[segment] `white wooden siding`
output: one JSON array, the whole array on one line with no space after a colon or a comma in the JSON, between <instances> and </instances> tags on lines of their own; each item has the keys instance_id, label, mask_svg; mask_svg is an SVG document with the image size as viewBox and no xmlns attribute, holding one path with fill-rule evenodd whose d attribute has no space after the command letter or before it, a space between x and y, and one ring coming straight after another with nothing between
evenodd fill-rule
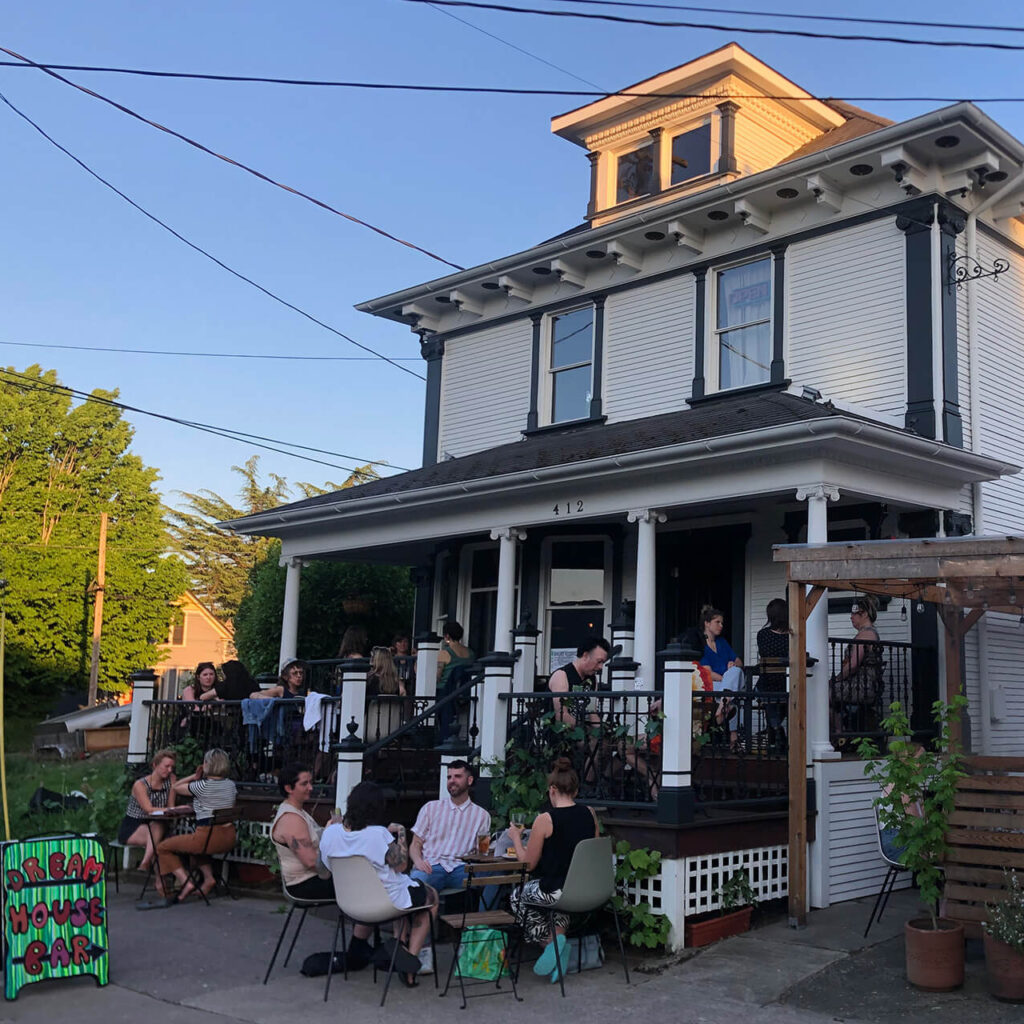
<instances>
[{"instance_id":1,"label":"white wooden siding","mask_svg":"<svg viewBox=\"0 0 1024 1024\"><path fill-rule=\"evenodd\" d=\"M986 614L987 622L987 662L983 669L984 681L991 691L993 712L999 716L991 722L989 746L985 754L1020 757L1024 750L1024 682L1021 677L1021 667L1024 662L1024 629L1017 618L990 612ZM980 707L971 706L972 734L980 737Z\"/></svg>"},{"instance_id":2,"label":"white wooden siding","mask_svg":"<svg viewBox=\"0 0 1024 1024\"><path fill-rule=\"evenodd\" d=\"M755 112L741 108L736 119L735 155L740 174L752 174L782 162L809 139L809 133L803 132L798 133Z\"/></svg>"},{"instance_id":3,"label":"white wooden siding","mask_svg":"<svg viewBox=\"0 0 1024 1024\"><path fill-rule=\"evenodd\" d=\"M786 537L781 527L781 520L778 513L755 521L747 548L746 612L747 638L745 649L746 663L751 664L757 660L756 634L766 623L765 610L768 602L775 598L787 598L786 564L773 562L772 545L786 542Z\"/></svg>"},{"instance_id":4,"label":"white wooden siding","mask_svg":"<svg viewBox=\"0 0 1024 1024\"><path fill-rule=\"evenodd\" d=\"M531 365L532 325L528 317L461 336L446 342L443 368L438 458L447 453L457 457L518 440L525 426L529 407Z\"/></svg>"},{"instance_id":5,"label":"white wooden siding","mask_svg":"<svg viewBox=\"0 0 1024 1024\"><path fill-rule=\"evenodd\" d=\"M606 302L605 325L603 408L610 423L684 409L692 387L694 335L694 280L689 274L612 294Z\"/></svg>"},{"instance_id":6,"label":"white wooden siding","mask_svg":"<svg viewBox=\"0 0 1024 1024\"><path fill-rule=\"evenodd\" d=\"M1003 280L974 282L966 286L973 289L977 304L979 387L978 391L982 454L1021 464L1024 460L1024 319L1024 294L1021 289L1024 260L1014 251L979 232L979 260L989 267L995 258L1002 257L1009 261L1010 269ZM999 480L983 484L983 532L987 534L1024 534L1024 473Z\"/></svg>"},{"instance_id":7,"label":"white wooden siding","mask_svg":"<svg viewBox=\"0 0 1024 1024\"><path fill-rule=\"evenodd\" d=\"M905 239L889 217L790 246L787 256L787 375L797 384L817 387L827 397L847 400L885 413L902 416L906 406Z\"/></svg>"}]
</instances>

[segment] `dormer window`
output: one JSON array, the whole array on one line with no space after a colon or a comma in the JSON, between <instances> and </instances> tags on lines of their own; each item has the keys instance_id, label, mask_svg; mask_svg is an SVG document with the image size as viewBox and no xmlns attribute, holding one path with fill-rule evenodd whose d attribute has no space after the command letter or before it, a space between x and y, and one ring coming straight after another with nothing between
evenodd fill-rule
<instances>
[{"instance_id":1,"label":"dormer window","mask_svg":"<svg viewBox=\"0 0 1024 1024\"><path fill-rule=\"evenodd\" d=\"M655 171L653 146L650 142L631 151L619 155L617 163L617 197L616 202L621 203L653 192Z\"/></svg>"},{"instance_id":2,"label":"dormer window","mask_svg":"<svg viewBox=\"0 0 1024 1024\"><path fill-rule=\"evenodd\" d=\"M673 137L671 143L671 184L675 185L710 173L712 164L711 157L712 138L711 133L711 125L710 121L696 128Z\"/></svg>"},{"instance_id":3,"label":"dormer window","mask_svg":"<svg viewBox=\"0 0 1024 1024\"><path fill-rule=\"evenodd\" d=\"M550 348L548 382L550 401L550 423L554 424L588 418L590 414L593 374L594 336L594 306L588 306L550 317Z\"/></svg>"}]
</instances>

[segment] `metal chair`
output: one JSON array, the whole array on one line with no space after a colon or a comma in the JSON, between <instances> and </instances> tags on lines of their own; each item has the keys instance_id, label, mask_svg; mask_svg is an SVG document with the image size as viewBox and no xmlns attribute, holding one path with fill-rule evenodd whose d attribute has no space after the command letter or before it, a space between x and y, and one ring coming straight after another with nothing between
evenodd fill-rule
<instances>
[{"instance_id":1,"label":"metal chair","mask_svg":"<svg viewBox=\"0 0 1024 1024\"><path fill-rule=\"evenodd\" d=\"M615 924L617 939L627 986L630 982L618 913L611 902L615 892L615 869L611 837L604 836L581 841L575 848L561 895L556 902L543 909L548 910L552 939L555 933L555 913L582 914L595 912L610 904ZM555 947L556 966L558 970L561 995L565 997L564 972L557 941Z\"/></svg>"},{"instance_id":2,"label":"metal chair","mask_svg":"<svg viewBox=\"0 0 1024 1024\"><path fill-rule=\"evenodd\" d=\"M332 878L334 882L336 902L340 912L333 940L330 963L332 967L337 953L338 934L341 933L343 947L347 949L348 944L345 923L346 916L356 924L373 925L379 939L379 926L384 923L398 921L418 913L429 913L429 908L415 907L400 909L394 905L384 885L370 861L361 856L329 857ZM384 1006L394 971L399 944L396 937L388 966L387 977L380 1005ZM324 1001L328 999L332 974L329 970L325 986ZM434 942L433 916L429 916L431 941ZM348 980L347 962L343 975ZM374 963L374 980L376 980L377 967ZM436 970L433 983L438 987Z\"/></svg>"},{"instance_id":3,"label":"metal chair","mask_svg":"<svg viewBox=\"0 0 1024 1024\"><path fill-rule=\"evenodd\" d=\"M882 844L882 829L877 806L873 808L876 827L876 836L880 855L888 866L887 872L875 902L863 935L865 939L873 923L880 920L899 874L908 870L906 867L886 854Z\"/></svg>"},{"instance_id":4,"label":"metal chair","mask_svg":"<svg viewBox=\"0 0 1024 1024\"><path fill-rule=\"evenodd\" d=\"M208 829L203 849L199 854L190 858L188 873L194 887L206 904L210 905L208 896L203 890L203 876L198 862L200 858L205 857L220 865L220 871L214 871L214 892L221 890L233 899L237 899L227 882L225 876L226 857L230 854L231 848L218 854L211 854L207 852L215 828L220 825L230 824L234 826L241 810L237 806L215 810L212 815L213 825Z\"/></svg>"},{"instance_id":5,"label":"metal chair","mask_svg":"<svg viewBox=\"0 0 1024 1024\"><path fill-rule=\"evenodd\" d=\"M304 899L291 895L285 886L282 875L282 890L284 897L289 904L289 909L263 980L263 985L267 983L294 912L299 907L302 911L282 967L286 968L309 909L326 906L336 906L336 901L332 899Z\"/></svg>"},{"instance_id":6,"label":"metal chair","mask_svg":"<svg viewBox=\"0 0 1024 1024\"><path fill-rule=\"evenodd\" d=\"M465 867L463 889L467 894L461 914L442 915L441 920L455 931L453 942L453 957L442 996L447 995L453 976L457 972L462 999L462 1010L467 1006L466 986L459 959L465 930L472 927L479 927L501 930L505 965L510 963L508 932L519 927L514 915L504 910L469 911L470 900L467 895L472 891L490 886L521 885L525 877L525 868L521 867L516 870L507 869L504 873L496 873L495 864L466 863ZM518 994L516 986L518 972L518 968L509 972L512 994L517 1001L522 1001ZM501 990L501 970L494 981L495 992L478 994L495 994ZM471 945L471 940L464 945Z\"/></svg>"}]
</instances>

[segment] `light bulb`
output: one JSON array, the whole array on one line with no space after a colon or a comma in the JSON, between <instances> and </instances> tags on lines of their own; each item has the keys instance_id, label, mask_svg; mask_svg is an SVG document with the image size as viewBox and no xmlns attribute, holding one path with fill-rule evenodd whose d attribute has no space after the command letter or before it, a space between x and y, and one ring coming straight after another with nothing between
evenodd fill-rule
<instances>
[{"instance_id":1,"label":"light bulb","mask_svg":"<svg viewBox=\"0 0 1024 1024\"><path fill-rule=\"evenodd\" d=\"M907 622L907 605L905 600L901 610L900 618L902 622Z\"/></svg>"}]
</instances>

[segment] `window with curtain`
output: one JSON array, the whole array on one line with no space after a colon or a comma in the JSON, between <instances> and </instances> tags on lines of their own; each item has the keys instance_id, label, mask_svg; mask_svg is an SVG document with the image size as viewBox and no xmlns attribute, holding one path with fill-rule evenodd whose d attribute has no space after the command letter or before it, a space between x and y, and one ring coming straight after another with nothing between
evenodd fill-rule
<instances>
[{"instance_id":1,"label":"window with curtain","mask_svg":"<svg viewBox=\"0 0 1024 1024\"><path fill-rule=\"evenodd\" d=\"M718 366L718 385L721 390L767 382L770 378L772 355L772 328L771 321L772 299L771 258L765 258L716 272L716 332Z\"/></svg>"}]
</instances>

